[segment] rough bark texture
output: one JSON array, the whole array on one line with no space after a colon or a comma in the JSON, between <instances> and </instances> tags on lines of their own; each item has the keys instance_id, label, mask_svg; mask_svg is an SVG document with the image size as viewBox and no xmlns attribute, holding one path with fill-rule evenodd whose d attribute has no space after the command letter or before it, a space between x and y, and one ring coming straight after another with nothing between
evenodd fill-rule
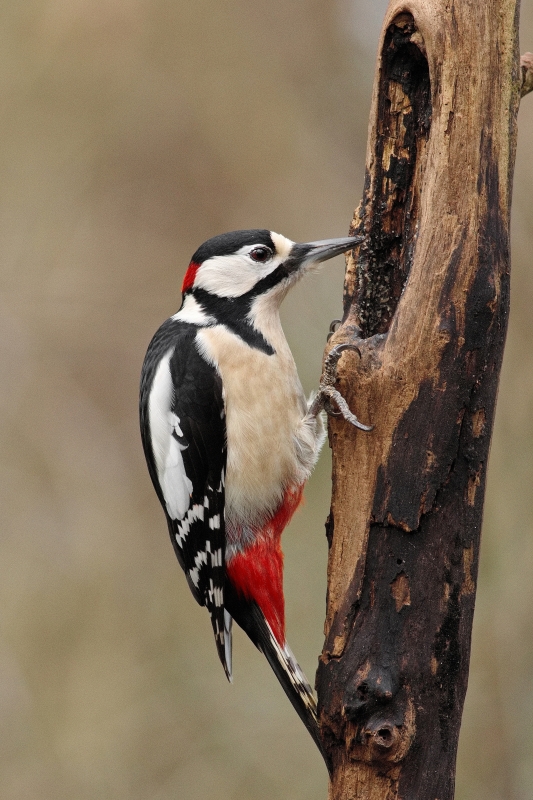
<instances>
[{"instance_id":1,"label":"rough bark texture","mask_svg":"<svg viewBox=\"0 0 533 800\"><path fill-rule=\"evenodd\" d=\"M517 48L518 0L391 0L384 23L372 105L364 196L350 229L368 238L348 260L342 325L329 343L355 342L362 356L347 351L340 361L338 386L359 418L376 426L368 435L337 419L330 422L330 440L333 451L333 498L327 529L330 546L325 643L317 676L321 730L333 767L330 800L448 800L453 797L456 752L467 679L487 462L509 305L509 211L516 138L516 118L522 79Z\"/></svg>"}]
</instances>

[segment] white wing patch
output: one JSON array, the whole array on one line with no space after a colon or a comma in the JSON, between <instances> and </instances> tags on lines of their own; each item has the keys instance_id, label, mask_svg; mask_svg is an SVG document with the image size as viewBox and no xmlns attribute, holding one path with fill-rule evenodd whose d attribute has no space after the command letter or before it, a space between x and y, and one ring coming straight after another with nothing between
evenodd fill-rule
<instances>
[{"instance_id":1,"label":"white wing patch","mask_svg":"<svg viewBox=\"0 0 533 800\"><path fill-rule=\"evenodd\" d=\"M169 363L175 349L171 348L160 361L155 374L148 402L148 414L153 452L159 481L165 501L167 512L172 520L182 520L189 508L192 483L186 474L181 453L186 448L173 435L182 436L179 417L171 411L173 389Z\"/></svg>"}]
</instances>

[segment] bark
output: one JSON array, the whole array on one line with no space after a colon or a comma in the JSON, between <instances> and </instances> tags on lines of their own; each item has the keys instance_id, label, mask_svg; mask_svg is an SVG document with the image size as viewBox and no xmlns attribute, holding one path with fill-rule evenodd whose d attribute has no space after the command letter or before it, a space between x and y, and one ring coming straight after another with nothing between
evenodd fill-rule
<instances>
[{"instance_id":1,"label":"bark","mask_svg":"<svg viewBox=\"0 0 533 800\"><path fill-rule=\"evenodd\" d=\"M341 418L330 420L330 442L333 452L333 494L327 533L330 546L325 643L317 675L321 732L333 768L329 800L448 800L453 797L456 751L467 680L487 462L509 307L509 213L516 140L516 118L523 77L518 55L518 1L508 0L391 0L383 25L372 104L364 195L350 230L367 238L348 260L344 296L344 319L328 346L348 341L361 352L346 351L339 363L337 385L360 420L375 424L372 433L359 432Z\"/></svg>"}]
</instances>

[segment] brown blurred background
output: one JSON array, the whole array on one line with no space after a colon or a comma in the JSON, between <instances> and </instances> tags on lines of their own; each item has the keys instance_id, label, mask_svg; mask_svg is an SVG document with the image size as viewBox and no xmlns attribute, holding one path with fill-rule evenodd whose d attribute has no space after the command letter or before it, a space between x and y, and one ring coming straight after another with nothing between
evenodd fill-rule
<instances>
[{"instance_id":1,"label":"brown blurred background","mask_svg":"<svg viewBox=\"0 0 533 800\"><path fill-rule=\"evenodd\" d=\"M0 797L4 800L325 800L327 778L319 755L262 658L242 635L235 635L235 684L229 687L217 659L207 614L195 605L171 550L163 518L145 470L137 428L137 380L146 345L157 326L178 308L180 280L191 253L210 235L240 227L270 227L298 241L344 235L361 193L368 114L376 46L385 0L271 0L259 3L242 0L8 0L0 6L1 165L0 422ZM521 111L513 213L513 306L491 459L470 680L460 746L458 800L531 800L533 796L533 392L532 271L533 97L525 97ZM285 538L289 641L312 680L316 667L324 613L326 548L323 524L328 510L330 461L326 451L307 491L307 501ZM287 298L282 316L307 391L317 385L327 327L340 310L343 264L339 258ZM532 0L523 0L521 50L533 50Z\"/></svg>"}]
</instances>

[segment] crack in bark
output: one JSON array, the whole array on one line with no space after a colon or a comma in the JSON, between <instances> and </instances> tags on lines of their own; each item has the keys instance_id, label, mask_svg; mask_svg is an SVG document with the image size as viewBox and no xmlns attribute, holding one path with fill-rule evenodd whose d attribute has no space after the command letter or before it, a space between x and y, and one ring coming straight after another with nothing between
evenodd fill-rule
<instances>
[{"instance_id":1,"label":"crack in bark","mask_svg":"<svg viewBox=\"0 0 533 800\"><path fill-rule=\"evenodd\" d=\"M409 273L418 231L417 224L419 197L419 181L413 178L425 166L424 154L431 123L430 80L423 39L411 15L405 13L398 16L388 27L384 41L378 119L378 142L375 174L366 174L363 201L356 211L350 230L353 235L366 234L366 240L359 249L356 259L350 253L344 301L346 319L356 300L357 312L355 321L360 330L360 336L365 338L388 330Z\"/></svg>"}]
</instances>

